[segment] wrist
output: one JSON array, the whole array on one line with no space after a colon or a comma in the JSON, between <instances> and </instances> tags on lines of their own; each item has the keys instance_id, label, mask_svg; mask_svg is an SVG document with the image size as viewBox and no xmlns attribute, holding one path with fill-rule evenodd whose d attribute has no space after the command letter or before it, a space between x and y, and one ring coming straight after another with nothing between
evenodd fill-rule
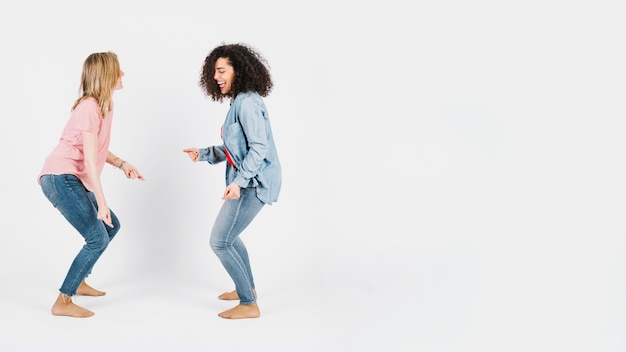
<instances>
[{"instance_id":1,"label":"wrist","mask_svg":"<svg viewBox=\"0 0 626 352\"><path fill-rule=\"evenodd\" d=\"M122 169L123 167L126 163L125 159L124 161L123 159L122 161L117 168Z\"/></svg>"}]
</instances>

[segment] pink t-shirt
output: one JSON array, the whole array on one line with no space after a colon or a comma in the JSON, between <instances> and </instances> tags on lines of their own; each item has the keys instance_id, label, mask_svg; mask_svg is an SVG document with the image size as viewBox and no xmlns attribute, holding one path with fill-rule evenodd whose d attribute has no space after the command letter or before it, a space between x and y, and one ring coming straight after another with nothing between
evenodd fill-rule
<instances>
[{"instance_id":1,"label":"pink t-shirt","mask_svg":"<svg viewBox=\"0 0 626 352\"><path fill-rule=\"evenodd\" d=\"M98 136L97 157L97 170L99 175L102 171L108 154L113 113L113 107L103 120L101 117L100 109L95 98L87 98L78 104L71 114L57 145L45 160L43 167L37 178L38 183L41 176L45 174L72 174L78 177L89 191L93 191L84 163L82 135L82 131L97 132Z\"/></svg>"}]
</instances>

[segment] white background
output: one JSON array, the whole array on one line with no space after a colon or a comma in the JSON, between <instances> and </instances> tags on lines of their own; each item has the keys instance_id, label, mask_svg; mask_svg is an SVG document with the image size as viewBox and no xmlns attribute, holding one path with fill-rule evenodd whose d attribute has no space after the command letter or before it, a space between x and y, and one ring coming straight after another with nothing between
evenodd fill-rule
<instances>
[{"instance_id":1,"label":"white background","mask_svg":"<svg viewBox=\"0 0 626 352\"><path fill-rule=\"evenodd\" d=\"M2 200L0 247L0 349L15 351L150 351L251 350L274 351L626 351L626 273L624 131L626 80L623 11L618 1L312 1L79 1L4 1L0 7L1 54L0 61ZM209 230L222 200L224 165L192 164L181 149L219 144L219 129L229 105L211 102L198 87L200 69L207 52L223 42L245 42L258 49L269 61L276 88L266 100L283 166L284 183L279 203L265 208L243 237L253 260L262 318L229 322L216 315L234 304L216 300L217 295L233 285L208 245ZM126 74L124 89L115 93L116 111L110 150L137 166L147 178L144 182L126 180L119 171L107 166L102 176L106 197L123 224L120 233L97 264L89 283L108 292L104 298L77 298L77 302L97 313L90 319L55 318L49 311L64 276L83 241L44 197L34 178L57 141L77 94L82 62L92 51L116 51Z\"/></svg>"}]
</instances>

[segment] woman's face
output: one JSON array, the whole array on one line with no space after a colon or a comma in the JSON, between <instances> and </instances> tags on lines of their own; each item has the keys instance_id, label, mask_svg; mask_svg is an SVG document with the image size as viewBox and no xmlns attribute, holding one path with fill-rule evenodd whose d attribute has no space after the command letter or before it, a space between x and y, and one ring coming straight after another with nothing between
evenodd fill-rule
<instances>
[{"instance_id":1,"label":"woman's face","mask_svg":"<svg viewBox=\"0 0 626 352\"><path fill-rule=\"evenodd\" d=\"M117 82L115 88L113 89L118 90L123 88L122 76L123 78L124 74L124 73L121 69L120 71L120 75Z\"/></svg>"},{"instance_id":2,"label":"woman's face","mask_svg":"<svg viewBox=\"0 0 626 352\"><path fill-rule=\"evenodd\" d=\"M218 85L222 94L227 94L230 92L235 75L234 68L230 64L228 58L218 58L215 63L215 71L214 78Z\"/></svg>"}]
</instances>

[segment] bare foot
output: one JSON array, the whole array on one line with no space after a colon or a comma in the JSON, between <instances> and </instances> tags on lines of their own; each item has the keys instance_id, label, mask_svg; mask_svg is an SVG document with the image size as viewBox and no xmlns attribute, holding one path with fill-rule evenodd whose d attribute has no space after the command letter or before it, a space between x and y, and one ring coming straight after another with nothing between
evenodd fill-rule
<instances>
[{"instance_id":1,"label":"bare foot","mask_svg":"<svg viewBox=\"0 0 626 352\"><path fill-rule=\"evenodd\" d=\"M61 293L59 295L51 310L52 314L56 316L67 316L80 318L84 318L93 316L95 314L93 312L77 305L73 303L71 297Z\"/></svg>"},{"instance_id":2,"label":"bare foot","mask_svg":"<svg viewBox=\"0 0 626 352\"><path fill-rule=\"evenodd\" d=\"M221 300L239 300L239 297L235 289L234 291L229 292L225 292L217 297ZM255 298L257 297L257 295L256 290L253 290Z\"/></svg>"},{"instance_id":3,"label":"bare foot","mask_svg":"<svg viewBox=\"0 0 626 352\"><path fill-rule=\"evenodd\" d=\"M257 304L253 303L254 304L246 305L240 304L228 310L218 314L221 317L227 319L233 319L254 318L258 318L260 315L260 311Z\"/></svg>"},{"instance_id":4,"label":"bare foot","mask_svg":"<svg viewBox=\"0 0 626 352\"><path fill-rule=\"evenodd\" d=\"M77 295L88 296L102 296L106 294L106 292L100 291L95 289L90 286L83 280L79 286L77 290Z\"/></svg>"}]
</instances>

